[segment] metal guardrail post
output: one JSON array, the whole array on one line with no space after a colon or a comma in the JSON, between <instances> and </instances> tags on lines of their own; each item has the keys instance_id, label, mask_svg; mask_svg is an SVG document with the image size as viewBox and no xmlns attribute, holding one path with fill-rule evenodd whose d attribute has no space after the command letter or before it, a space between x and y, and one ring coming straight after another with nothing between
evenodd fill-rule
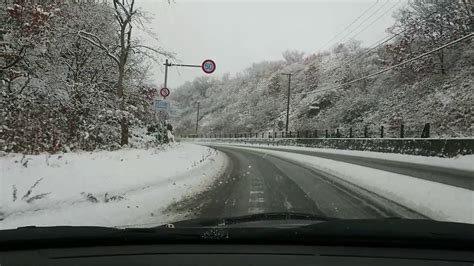
<instances>
[{"instance_id":1,"label":"metal guardrail post","mask_svg":"<svg viewBox=\"0 0 474 266\"><path fill-rule=\"evenodd\" d=\"M351 126L349 129L349 138L353 138L353 130Z\"/></svg>"},{"instance_id":2,"label":"metal guardrail post","mask_svg":"<svg viewBox=\"0 0 474 266\"><path fill-rule=\"evenodd\" d=\"M400 138L404 138L404 126L402 123L400 126Z\"/></svg>"},{"instance_id":3,"label":"metal guardrail post","mask_svg":"<svg viewBox=\"0 0 474 266\"><path fill-rule=\"evenodd\" d=\"M383 124L380 128L380 138L384 138L384 127Z\"/></svg>"},{"instance_id":4,"label":"metal guardrail post","mask_svg":"<svg viewBox=\"0 0 474 266\"><path fill-rule=\"evenodd\" d=\"M430 136L430 123L426 123L423 129L421 136L421 138L429 138Z\"/></svg>"}]
</instances>

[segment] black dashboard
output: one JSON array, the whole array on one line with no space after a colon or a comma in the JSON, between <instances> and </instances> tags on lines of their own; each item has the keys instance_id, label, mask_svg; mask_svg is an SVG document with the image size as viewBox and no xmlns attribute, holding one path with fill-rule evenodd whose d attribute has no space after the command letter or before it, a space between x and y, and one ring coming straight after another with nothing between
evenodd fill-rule
<instances>
[{"instance_id":1,"label":"black dashboard","mask_svg":"<svg viewBox=\"0 0 474 266\"><path fill-rule=\"evenodd\" d=\"M318 217L298 214L262 214L234 218L189 220L153 228L128 228L122 229L103 227L73 227L67 226L45 227L25 227L0 231L0 266L21 265L128 265L201 265L205 266L220 265L226 266L241 265L353 265L474 265L474 225L426 220L397 219L304 221ZM294 226L297 222L305 225Z\"/></svg>"},{"instance_id":2,"label":"black dashboard","mask_svg":"<svg viewBox=\"0 0 474 266\"><path fill-rule=\"evenodd\" d=\"M474 262L473 251L453 251L447 250L361 247L328 246L286 245L185 245L169 244L167 245L145 245L111 246L67 248L56 248L0 252L0 262L1 266L18 265L91 265L193 265L203 265L207 266L218 265L270 265L274 266L283 265L348 265L352 266L365 265L467 265L472 266Z\"/></svg>"}]
</instances>

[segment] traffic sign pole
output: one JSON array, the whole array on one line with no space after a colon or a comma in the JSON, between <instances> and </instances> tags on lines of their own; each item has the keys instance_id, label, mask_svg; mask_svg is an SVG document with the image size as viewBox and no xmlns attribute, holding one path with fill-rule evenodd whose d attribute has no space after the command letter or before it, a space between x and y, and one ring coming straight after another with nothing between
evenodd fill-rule
<instances>
[{"instance_id":1,"label":"traffic sign pole","mask_svg":"<svg viewBox=\"0 0 474 266\"><path fill-rule=\"evenodd\" d=\"M213 73L216 69L216 65L214 61L210 59L205 59L201 65L183 64L177 64L169 63L169 59L166 59L165 64L165 69L164 86L165 87L160 90L160 95L164 98L166 98L169 94L169 90L167 86L168 72L168 67L174 66L183 67L198 67L202 69L204 73L209 74ZM196 123L195 133L196 131L196 135L198 131L199 117L199 109L200 105L198 101Z\"/></svg>"},{"instance_id":2,"label":"traffic sign pole","mask_svg":"<svg viewBox=\"0 0 474 266\"><path fill-rule=\"evenodd\" d=\"M166 59L165 64L165 74L164 87L167 88L167 82L168 70L168 66L170 66L169 62L168 64L168 59Z\"/></svg>"},{"instance_id":3,"label":"traffic sign pole","mask_svg":"<svg viewBox=\"0 0 474 266\"><path fill-rule=\"evenodd\" d=\"M185 64L177 64L169 63L169 59L165 59L165 71L164 84L164 88L167 88L168 71L168 67L176 66L181 67L192 67L201 68L206 74L210 74L214 72L216 68L216 64L213 60L209 59L204 60L202 64L201 65Z\"/></svg>"}]
</instances>

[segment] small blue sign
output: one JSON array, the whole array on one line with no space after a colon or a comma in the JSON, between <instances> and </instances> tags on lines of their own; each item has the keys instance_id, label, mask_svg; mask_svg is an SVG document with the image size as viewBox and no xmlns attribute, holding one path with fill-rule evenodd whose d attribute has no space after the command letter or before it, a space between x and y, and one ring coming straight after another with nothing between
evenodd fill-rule
<instances>
[{"instance_id":1,"label":"small blue sign","mask_svg":"<svg viewBox=\"0 0 474 266\"><path fill-rule=\"evenodd\" d=\"M155 100L154 105L155 110L158 111L168 111L170 107L170 103L168 101L164 100Z\"/></svg>"}]
</instances>

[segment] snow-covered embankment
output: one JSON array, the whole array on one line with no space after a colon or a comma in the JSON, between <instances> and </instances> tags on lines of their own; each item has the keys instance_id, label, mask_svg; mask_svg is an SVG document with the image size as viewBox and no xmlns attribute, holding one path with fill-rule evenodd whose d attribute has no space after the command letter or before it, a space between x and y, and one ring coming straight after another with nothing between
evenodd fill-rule
<instances>
[{"instance_id":1,"label":"snow-covered embankment","mask_svg":"<svg viewBox=\"0 0 474 266\"><path fill-rule=\"evenodd\" d=\"M0 158L1 173L0 178L0 229L12 228L31 225L43 226L62 225L84 225L115 226L145 224L158 224L179 219L179 215L164 212L167 206L176 201L204 190L224 171L227 162L225 155L210 148L186 143L181 143L159 149L140 150L136 149L126 149L112 152L106 151L57 154L26 155L10 154Z\"/></svg>"}]
</instances>

